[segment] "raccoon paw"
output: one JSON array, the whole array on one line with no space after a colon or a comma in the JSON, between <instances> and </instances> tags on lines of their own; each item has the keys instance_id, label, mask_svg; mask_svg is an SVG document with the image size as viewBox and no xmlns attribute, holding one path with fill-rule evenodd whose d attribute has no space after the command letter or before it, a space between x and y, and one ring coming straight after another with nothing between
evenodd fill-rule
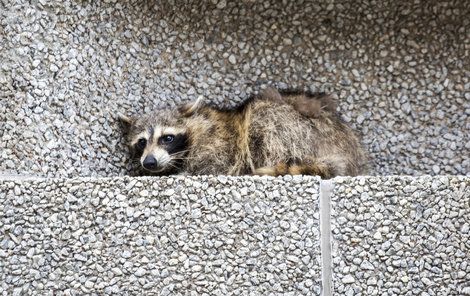
<instances>
[{"instance_id":1,"label":"raccoon paw","mask_svg":"<svg viewBox=\"0 0 470 296\"><path fill-rule=\"evenodd\" d=\"M261 175L272 176L276 176L276 171L274 167L262 167L254 170L253 175Z\"/></svg>"},{"instance_id":2,"label":"raccoon paw","mask_svg":"<svg viewBox=\"0 0 470 296\"><path fill-rule=\"evenodd\" d=\"M254 174L255 175L260 175L277 176L289 174L291 174L289 165L285 163L280 163L275 166L270 166L262 167L255 169Z\"/></svg>"},{"instance_id":3,"label":"raccoon paw","mask_svg":"<svg viewBox=\"0 0 470 296\"><path fill-rule=\"evenodd\" d=\"M330 163L326 162L318 161L314 161L316 162L300 163L296 164L280 163L274 166L270 166L258 168L254 170L254 175L282 176L283 175L312 175L319 176L326 179L333 178L336 174L335 169Z\"/></svg>"}]
</instances>

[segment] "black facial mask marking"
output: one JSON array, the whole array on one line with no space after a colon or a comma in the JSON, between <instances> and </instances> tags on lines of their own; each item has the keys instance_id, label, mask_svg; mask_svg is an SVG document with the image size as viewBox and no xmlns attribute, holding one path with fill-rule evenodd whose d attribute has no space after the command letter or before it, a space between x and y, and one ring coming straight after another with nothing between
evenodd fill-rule
<instances>
[{"instance_id":1,"label":"black facial mask marking","mask_svg":"<svg viewBox=\"0 0 470 296\"><path fill-rule=\"evenodd\" d=\"M142 156L144 149L142 147L141 148L137 142L133 147L132 152L133 158L140 158Z\"/></svg>"},{"instance_id":2,"label":"black facial mask marking","mask_svg":"<svg viewBox=\"0 0 470 296\"><path fill-rule=\"evenodd\" d=\"M170 143L163 145L163 146L167 151L170 155L186 150L189 143L188 138L186 134L177 134L176 136L175 134L173 141Z\"/></svg>"},{"instance_id":3,"label":"black facial mask marking","mask_svg":"<svg viewBox=\"0 0 470 296\"><path fill-rule=\"evenodd\" d=\"M156 172L152 172L144 169L139 170L139 175L150 175L163 176L167 175L176 174L180 172L183 168L184 164L184 159L187 153L186 151L189 145L189 139L187 134L176 134L170 143L167 139L164 144L160 139L157 140L158 146L167 151L169 155L173 158L171 164L165 170ZM141 158L145 149L141 149L137 142L132 148L132 158L137 159ZM153 137L150 137L146 144L151 146ZM155 133L152 128L147 131L151 134ZM164 137L169 135L163 135Z\"/></svg>"}]
</instances>

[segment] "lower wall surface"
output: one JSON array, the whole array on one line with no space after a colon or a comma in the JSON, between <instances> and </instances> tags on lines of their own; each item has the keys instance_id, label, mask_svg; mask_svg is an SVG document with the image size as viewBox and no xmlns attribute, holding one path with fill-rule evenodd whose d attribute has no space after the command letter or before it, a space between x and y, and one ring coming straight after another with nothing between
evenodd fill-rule
<instances>
[{"instance_id":1,"label":"lower wall surface","mask_svg":"<svg viewBox=\"0 0 470 296\"><path fill-rule=\"evenodd\" d=\"M321 278L319 240L318 179L287 176L282 179L212 177L184 178L134 178L16 181L0 181L1 212L0 277L2 293L6 295L45 294L55 295L112 294L152 294L164 295L195 294L226 295L283 293L319 295Z\"/></svg>"},{"instance_id":2,"label":"lower wall surface","mask_svg":"<svg viewBox=\"0 0 470 296\"><path fill-rule=\"evenodd\" d=\"M376 177L336 178L331 181L333 191L319 190L323 181L314 177L287 176L278 178L252 177L199 176L193 177L76 179L0 180L0 292L4 295L81 295L85 294L176 295L280 295L470 295L470 281L470 178L445 176L429 177ZM320 227L327 217L331 218L331 233ZM332 282L332 291L327 287L322 285ZM327 247L331 237L332 248ZM332 199L330 206L324 201Z\"/></svg>"},{"instance_id":3,"label":"lower wall surface","mask_svg":"<svg viewBox=\"0 0 470 296\"><path fill-rule=\"evenodd\" d=\"M423 177L419 178L397 177L376 178L338 179L332 197L333 271L333 286L338 295L455 295L470 294L470 237L469 233L470 213L470 195L469 178L445 177Z\"/></svg>"}]
</instances>

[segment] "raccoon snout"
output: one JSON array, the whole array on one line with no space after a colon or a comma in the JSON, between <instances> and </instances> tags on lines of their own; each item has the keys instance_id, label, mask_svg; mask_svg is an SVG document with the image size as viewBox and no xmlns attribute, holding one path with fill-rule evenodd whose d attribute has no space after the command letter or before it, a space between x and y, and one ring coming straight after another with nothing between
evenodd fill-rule
<instances>
[{"instance_id":1,"label":"raccoon snout","mask_svg":"<svg viewBox=\"0 0 470 296\"><path fill-rule=\"evenodd\" d=\"M142 164L145 169L150 170L156 170L158 166L157 160L156 160L154 156L150 155L149 155L147 156L146 156Z\"/></svg>"}]
</instances>

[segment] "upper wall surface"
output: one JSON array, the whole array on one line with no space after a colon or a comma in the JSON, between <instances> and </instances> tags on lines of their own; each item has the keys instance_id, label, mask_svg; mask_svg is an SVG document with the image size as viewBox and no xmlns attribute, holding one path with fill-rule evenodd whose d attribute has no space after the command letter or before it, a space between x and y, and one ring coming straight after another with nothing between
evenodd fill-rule
<instances>
[{"instance_id":1,"label":"upper wall surface","mask_svg":"<svg viewBox=\"0 0 470 296\"><path fill-rule=\"evenodd\" d=\"M0 172L59 177L88 176L105 176L125 174L127 156L115 117L116 112L137 113L194 99L200 94L217 104L234 105L265 84L274 84L279 87L301 87L337 93L340 101L339 108L345 120L363 135L363 143L371 154L372 174L468 174L470 165L468 154L470 101L469 49L470 5L465 1L339 1L223 1L85 1L61 0L42 1L2 0L0 8Z\"/></svg>"}]
</instances>

